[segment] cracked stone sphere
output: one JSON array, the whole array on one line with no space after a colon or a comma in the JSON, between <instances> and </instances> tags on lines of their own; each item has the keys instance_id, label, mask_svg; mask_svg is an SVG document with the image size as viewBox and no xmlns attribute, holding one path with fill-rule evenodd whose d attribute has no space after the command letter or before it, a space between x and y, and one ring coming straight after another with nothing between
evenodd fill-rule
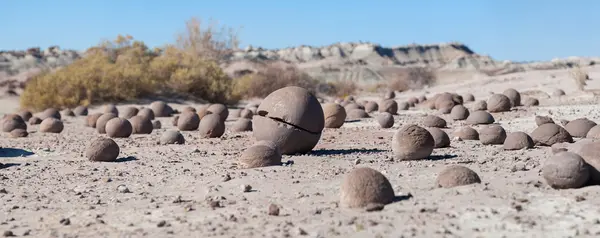
<instances>
[{"instance_id":1,"label":"cracked stone sphere","mask_svg":"<svg viewBox=\"0 0 600 238\"><path fill-rule=\"evenodd\" d=\"M551 146L556 143L566 142L573 143L573 139L569 132L562 127L558 125L551 123L548 123L541 125L534 130L531 134L532 139L536 145L545 146Z\"/></svg>"},{"instance_id":2,"label":"cracked stone sphere","mask_svg":"<svg viewBox=\"0 0 600 238\"><path fill-rule=\"evenodd\" d=\"M131 124L132 128L132 133L135 134L151 134L154 128L154 126L150 120L145 117L137 115L132 117L129 120Z\"/></svg>"},{"instance_id":3,"label":"cracked stone sphere","mask_svg":"<svg viewBox=\"0 0 600 238\"><path fill-rule=\"evenodd\" d=\"M303 88L294 86L290 86L276 90L267 96L262 102L253 118L253 135L256 140L266 140L273 141L281 151L285 155L310 152L314 148L320 139L323 130L325 125L325 117L322 107L316 98L307 90Z\"/></svg>"},{"instance_id":4,"label":"cracked stone sphere","mask_svg":"<svg viewBox=\"0 0 600 238\"><path fill-rule=\"evenodd\" d=\"M497 145L504 144L504 142L507 136L506 131L501 126L497 125L489 125L482 128L479 132L479 139L483 145Z\"/></svg>"},{"instance_id":5,"label":"cracked stone sphere","mask_svg":"<svg viewBox=\"0 0 600 238\"><path fill-rule=\"evenodd\" d=\"M365 104L365 110L367 113L371 113L372 112L378 111L378 107L379 109L377 102L371 101L370 101Z\"/></svg>"},{"instance_id":6,"label":"cracked stone sphere","mask_svg":"<svg viewBox=\"0 0 600 238\"><path fill-rule=\"evenodd\" d=\"M99 137L91 142L88 146L85 153L86 157L91 161L106 162L115 162L120 152L120 148L115 141L109 138Z\"/></svg>"},{"instance_id":7,"label":"cracked stone sphere","mask_svg":"<svg viewBox=\"0 0 600 238\"><path fill-rule=\"evenodd\" d=\"M211 104L207 109L208 112L219 115L222 121L225 121L229 115L229 111L227 107L225 105L221 104Z\"/></svg>"},{"instance_id":8,"label":"cracked stone sphere","mask_svg":"<svg viewBox=\"0 0 600 238\"><path fill-rule=\"evenodd\" d=\"M510 89L506 89L502 94L508 97L511 103L512 108L513 107L516 107L521 105L521 97L520 93L516 90L512 88L508 88Z\"/></svg>"},{"instance_id":9,"label":"cracked stone sphere","mask_svg":"<svg viewBox=\"0 0 600 238\"><path fill-rule=\"evenodd\" d=\"M474 111L467 117L466 122L467 124L472 125L486 124L490 124L494 123L495 119L494 118L491 114L485 111Z\"/></svg>"},{"instance_id":10,"label":"cracked stone sphere","mask_svg":"<svg viewBox=\"0 0 600 238\"><path fill-rule=\"evenodd\" d=\"M2 124L2 131L5 132L10 132L16 129L21 129L25 130L27 129L27 125L23 118L20 115L16 114L10 114L5 117L1 120Z\"/></svg>"},{"instance_id":11,"label":"cracked stone sphere","mask_svg":"<svg viewBox=\"0 0 600 238\"><path fill-rule=\"evenodd\" d=\"M577 138L581 138L586 137L586 136L590 129L597 125L596 123L586 118L578 118L580 119L573 120L568 123L564 127L570 135Z\"/></svg>"},{"instance_id":12,"label":"cracked stone sphere","mask_svg":"<svg viewBox=\"0 0 600 238\"><path fill-rule=\"evenodd\" d=\"M434 148L442 148L449 147L450 145L450 139L446 132L438 128L431 127L433 128L427 128L434 140Z\"/></svg>"},{"instance_id":13,"label":"cracked stone sphere","mask_svg":"<svg viewBox=\"0 0 600 238\"><path fill-rule=\"evenodd\" d=\"M139 111L139 109L135 107L130 107L132 106L128 107L127 107L120 110L120 117L127 119L130 119L135 116L138 115Z\"/></svg>"},{"instance_id":14,"label":"cracked stone sphere","mask_svg":"<svg viewBox=\"0 0 600 238\"><path fill-rule=\"evenodd\" d=\"M423 125L427 127L445 128L447 126L447 122L442 118L434 115L427 115L423 120Z\"/></svg>"},{"instance_id":15,"label":"cracked stone sphere","mask_svg":"<svg viewBox=\"0 0 600 238\"><path fill-rule=\"evenodd\" d=\"M173 114L173 110L169 105L162 101L155 101L150 104L150 109L152 110L155 117L169 117Z\"/></svg>"},{"instance_id":16,"label":"cracked stone sphere","mask_svg":"<svg viewBox=\"0 0 600 238\"><path fill-rule=\"evenodd\" d=\"M392 114L387 112L384 112L377 115L376 119L379 124L381 127L382 128L389 128L393 127L394 123L394 119Z\"/></svg>"},{"instance_id":17,"label":"cracked stone sphere","mask_svg":"<svg viewBox=\"0 0 600 238\"><path fill-rule=\"evenodd\" d=\"M76 116L87 116L88 114L88 108L85 106L81 106L81 105L74 108L73 112L74 112Z\"/></svg>"},{"instance_id":18,"label":"cracked stone sphere","mask_svg":"<svg viewBox=\"0 0 600 238\"><path fill-rule=\"evenodd\" d=\"M379 103L379 112L387 112L393 114L391 115L396 115L398 111L398 105L396 101L391 99L385 99Z\"/></svg>"},{"instance_id":19,"label":"cracked stone sphere","mask_svg":"<svg viewBox=\"0 0 600 238\"><path fill-rule=\"evenodd\" d=\"M532 138L527 134L523 132L513 132L508 134L503 144L504 151L505 150L518 150L528 148L532 148L534 147L534 143Z\"/></svg>"},{"instance_id":20,"label":"cracked stone sphere","mask_svg":"<svg viewBox=\"0 0 600 238\"><path fill-rule=\"evenodd\" d=\"M346 111L346 109L340 105L335 103L327 103L322 105L324 115L325 119L325 128L340 128L344 123L347 116Z\"/></svg>"},{"instance_id":21,"label":"cracked stone sphere","mask_svg":"<svg viewBox=\"0 0 600 238\"><path fill-rule=\"evenodd\" d=\"M450 188L459 186L463 186L477 183L481 183L481 180L477 173L470 169L464 166L456 165L450 165L440 172L440 173L437 177L436 182L438 187L446 188Z\"/></svg>"},{"instance_id":22,"label":"cracked stone sphere","mask_svg":"<svg viewBox=\"0 0 600 238\"><path fill-rule=\"evenodd\" d=\"M154 120L155 118L154 111L152 109L148 108L143 108L141 109L140 109L137 115L140 116L141 116L149 120Z\"/></svg>"},{"instance_id":23,"label":"cracked stone sphere","mask_svg":"<svg viewBox=\"0 0 600 238\"><path fill-rule=\"evenodd\" d=\"M394 189L387 178L383 174L376 170L366 167L360 167L354 169L344 176L340 190L340 205L345 208L363 208L371 204L386 205L394 201L395 197Z\"/></svg>"},{"instance_id":24,"label":"cracked stone sphere","mask_svg":"<svg viewBox=\"0 0 600 238\"><path fill-rule=\"evenodd\" d=\"M506 96L502 94L494 94L488 99L487 104L487 110L490 112L503 112L510 111L511 107L511 103L510 99Z\"/></svg>"},{"instance_id":25,"label":"cracked stone sphere","mask_svg":"<svg viewBox=\"0 0 600 238\"><path fill-rule=\"evenodd\" d=\"M231 129L233 132L237 132L252 131L252 121L251 119L243 118L238 118L238 120L232 125Z\"/></svg>"},{"instance_id":26,"label":"cracked stone sphere","mask_svg":"<svg viewBox=\"0 0 600 238\"><path fill-rule=\"evenodd\" d=\"M225 124L220 115L218 114L208 114L201 120L200 121L198 128L199 133L201 138L216 138L220 137L224 134L225 130Z\"/></svg>"},{"instance_id":27,"label":"cracked stone sphere","mask_svg":"<svg viewBox=\"0 0 600 238\"><path fill-rule=\"evenodd\" d=\"M273 166L281 165L282 154L277 146L274 142L270 141L259 141L244 150L238 160L238 164L239 168L243 169Z\"/></svg>"},{"instance_id":28,"label":"cracked stone sphere","mask_svg":"<svg viewBox=\"0 0 600 238\"><path fill-rule=\"evenodd\" d=\"M194 112L190 111L186 111L179 115L177 122L177 126L180 131L190 131L197 130L199 126L200 120L199 116Z\"/></svg>"},{"instance_id":29,"label":"cracked stone sphere","mask_svg":"<svg viewBox=\"0 0 600 238\"><path fill-rule=\"evenodd\" d=\"M64 130L64 125L62 121L58 119L52 117L48 117L42 121L39 127L40 132L47 133L60 133Z\"/></svg>"},{"instance_id":30,"label":"cracked stone sphere","mask_svg":"<svg viewBox=\"0 0 600 238\"><path fill-rule=\"evenodd\" d=\"M111 119L107 122L105 127L106 133L109 137L114 138L126 138L130 136L132 134L133 130L131 123L126 119L117 117Z\"/></svg>"},{"instance_id":31,"label":"cracked stone sphere","mask_svg":"<svg viewBox=\"0 0 600 238\"><path fill-rule=\"evenodd\" d=\"M556 154L545 160L542 167L542 176L550 187L557 189L571 189L583 187L589 179L590 175L589 166L582 157L574 153L565 151Z\"/></svg>"},{"instance_id":32,"label":"cracked stone sphere","mask_svg":"<svg viewBox=\"0 0 600 238\"><path fill-rule=\"evenodd\" d=\"M393 137L392 142L392 149L395 159L400 160L415 160L424 159L430 156L433 150L435 144L434 139L430 133L425 129L416 125L409 124L403 127L396 132Z\"/></svg>"},{"instance_id":33,"label":"cracked stone sphere","mask_svg":"<svg viewBox=\"0 0 600 238\"><path fill-rule=\"evenodd\" d=\"M108 121L112 119L117 117L117 115L112 113L104 113L97 119L96 124L96 129L99 134L105 134L106 132L106 125Z\"/></svg>"},{"instance_id":34,"label":"cracked stone sphere","mask_svg":"<svg viewBox=\"0 0 600 238\"><path fill-rule=\"evenodd\" d=\"M185 139L183 135L178 131L174 130L169 130L162 133L160 139L159 137L159 142L161 145L174 144L185 144Z\"/></svg>"}]
</instances>

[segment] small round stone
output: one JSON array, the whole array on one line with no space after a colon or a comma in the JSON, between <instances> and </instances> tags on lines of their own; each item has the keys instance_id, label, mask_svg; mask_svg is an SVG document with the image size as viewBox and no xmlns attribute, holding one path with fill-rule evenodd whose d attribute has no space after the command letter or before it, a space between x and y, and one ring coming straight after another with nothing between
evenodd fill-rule
<instances>
[{"instance_id":1,"label":"small round stone","mask_svg":"<svg viewBox=\"0 0 600 238\"><path fill-rule=\"evenodd\" d=\"M434 140L434 148L442 148L449 147L450 145L450 139L447 133L442 130L441 129L432 127L433 128L427 128L427 129L432 136Z\"/></svg>"},{"instance_id":2,"label":"small round stone","mask_svg":"<svg viewBox=\"0 0 600 238\"><path fill-rule=\"evenodd\" d=\"M534 119L537 126L540 126L547 123L555 123L552 118L545 116L535 116L535 119Z\"/></svg>"},{"instance_id":3,"label":"small round stone","mask_svg":"<svg viewBox=\"0 0 600 238\"><path fill-rule=\"evenodd\" d=\"M595 125L597 126L592 127L588 132L586 136L586 138L596 139L600 139L600 125Z\"/></svg>"},{"instance_id":4,"label":"small round stone","mask_svg":"<svg viewBox=\"0 0 600 238\"><path fill-rule=\"evenodd\" d=\"M241 132L248 131L252 131L252 121L251 119L243 118L238 118L238 120L232 125L231 130L235 132Z\"/></svg>"},{"instance_id":5,"label":"small round stone","mask_svg":"<svg viewBox=\"0 0 600 238\"><path fill-rule=\"evenodd\" d=\"M243 169L263 167L281 165L282 154L276 144L271 141L258 141L253 145L246 149L241 155L238 160L239 167Z\"/></svg>"},{"instance_id":6,"label":"small round stone","mask_svg":"<svg viewBox=\"0 0 600 238\"><path fill-rule=\"evenodd\" d=\"M208 111L208 108L212 105L208 104L207 105L203 105L199 106L197 110L197 114L199 115L200 119L201 119L205 116L209 114L212 114L212 112Z\"/></svg>"},{"instance_id":7,"label":"small round stone","mask_svg":"<svg viewBox=\"0 0 600 238\"><path fill-rule=\"evenodd\" d=\"M10 132L13 130L17 129L21 129L25 130L27 129L27 125L24 120L20 115L16 114L10 114L3 118L0 122L2 122L2 131L5 132Z\"/></svg>"},{"instance_id":8,"label":"small round stone","mask_svg":"<svg viewBox=\"0 0 600 238\"><path fill-rule=\"evenodd\" d=\"M478 101L474 102L471 107L472 111L483 111L487 110L487 102L482 100Z\"/></svg>"},{"instance_id":9,"label":"small round stone","mask_svg":"<svg viewBox=\"0 0 600 238\"><path fill-rule=\"evenodd\" d=\"M344 106L344 108L347 112L348 111L355 109L363 109L363 107L356 103L352 102Z\"/></svg>"},{"instance_id":10,"label":"small round stone","mask_svg":"<svg viewBox=\"0 0 600 238\"><path fill-rule=\"evenodd\" d=\"M155 129L153 124L150 120L145 117L137 115L130 118L129 121L131 123L132 129L132 133L135 134L151 134L153 130L154 129ZM158 121L157 121L157 122L161 123Z\"/></svg>"},{"instance_id":11,"label":"small round stone","mask_svg":"<svg viewBox=\"0 0 600 238\"><path fill-rule=\"evenodd\" d=\"M49 117L52 117L60 120L61 119L61 115L59 111L57 109L53 108L49 108L45 110L40 114L39 118L43 120Z\"/></svg>"},{"instance_id":12,"label":"small round stone","mask_svg":"<svg viewBox=\"0 0 600 238\"><path fill-rule=\"evenodd\" d=\"M76 116L87 116L88 114L88 108L85 106L79 105L81 106L77 106L74 110L73 108L73 112L74 112Z\"/></svg>"},{"instance_id":13,"label":"small round stone","mask_svg":"<svg viewBox=\"0 0 600 238\"><path fill-rule=\"evenodd\" d=\"M340 105L335 103L328 103L323 105L322 104L325 121L325 128L340 128L344 123L347 116L346 111L346 109Z\"/></svg>"},{"instance_id":14,"label":"small round stone","mask_svg":"<svg viewBox=\"0 0 600 238\"><path fill-rule=\"evenodd\" d=\"M227 107L225 105L221 104L213 104L208 107L207 111L212 112L210 113L219 115L222 121L225 121L229 115L229 111Z\"/></svg>"},{"instance_id":15,"label":"small round stone","mask_svg":"<svg viewBox=\"0 0 600 238\"><path fill-rule=\"evenodd\" d=\"M554 91L553 89L552 96L557 97L564 96L565 94L564 90L560 89L555 89Z\"/></svg>"},{"instance_id":16,"label":"small round stone","mask_svg":"<svg viewBox=\"0 0 600 238\"><path fill-rule=\"evenodd\" d=\"M590 184L595 185L600 185L600 142L596 141L585 141L581 140L575 143L576 147L579 143L581 147L577 149L575 148L568 150L577 154L582 157L585 162L589 165L590 179Z\"/></svg>"},{"instance_id":17,"label":"small round stone","mask_svg":"<svg viewBox=\"0 0 600 238\"><path fill-rule=\"evenodd\" d=\"M377 102L371 101L370 101L366 103L364 107L365 107L365 111L368 113L374 112L379 110L377 109L379 108Z\"/></svg>"},{"instance_id":18,"label":"small round stone","mask_svg":"<svg viewBox=\"0 0 600 238\"><path fill-rule=\"evenodd\" d=\"M520 93L516 90L512 88L508 88L510 89L506 89L502 94L508 97L511 103L512 108L513 107L516 107L521 105L521 97Z\"/></svg>"},{"instance_id":19,"label":"small round stone","mask_svg":"<svg viewBox=\"0 0 600 238\"><path fill-rule=\"evenodd\" d=\"M150 104L150 109L152 110L155 117L169 117L173 114L173 110L169 105L162 101L155 101ZM153 117L151 120L154 119Z\"/></svg>"},{"instance_id":20,"label":"small round stone","mask_svg":"<svg viewBox=\"0 0 600 238\"><path fill-rule=\"evenodd\" d=\"M524 100L523 105L529 107L535 106L539 106L539 101L538 99L529 97Z\"/></svg>"},{"instance_id":21,"label":"small round stone","mask_svg":"<svg viewBox=\"0 0 600 238\"><path fill-rule=\"evenodd\" d=\"M464 166L456 165L450 165L440 172L440 173L437 177L436 182L438 187L446 188L450 188L459 186L463 186L472 184L481 183L481 180L477 173L470 169Z\"/></svg>"},{"instance_id":22,"label":"small round stone","mask_svg":"<svg viewBox=\"0 0 600 238\"><path fill-rule=\"evenodd\" d=\"M427 127L445 128L447 125L446 121L443 119L437 116L433 115L427 115L423 120L423 125Z\"/></svg>"},{"instance_id":23,"label":"small round stone","mask_svg":"<svg viewBox=\"0 0 600 238\"><path fill-rule=\"evenodd\" d=\"M131 123L126 119L117 117L111 119L106 123L105 130L107 135L112 138L126 138L130 136L132 134L133 130Z\"/></svg>"},{"instance_id":24,"label":"small round stone","mask_svg":"<svg viewBox=\"0 0 600 238\"><path fill-rule=\"evenodd\" d=\"M30 111L26 110L20 110L17 114L25 121L29 121L30 118L34 116L33 115Z\"/></svg>"},{"instance_id":25,"label":"small round stone","mask_svg":"<svg viewBox=\"0 0 600 238\"><path fill-rule=\"evenodd\" d=\"M186 111L181 114L180 115L177 121L177 126L180 131L190 131L197 130L199 126L200 120L199 116L194 112L190 111Z\"/></svg>"},{"instance_id":26,"label":"small round stone","mask_svg":"<svg viewBox=\"0 0 600 238\"><path fill-rule=\"evenodd\" d=\"M462 96L465 102L471 102L475 101L475 99L474 95L470 93L465 93L467 94L463 94Z\"/></svg>"},{"instance_id":27,"label":"small round stone","mask_svg":"<svg viewBox=\"0 0 600 238\"><path fill-rule=\"evenodd\" d=\"M104 114L100 113L92 113L94 114L89 114L86 118L86 126L94 128L96 127L97 120Z\"/></svg>"},{"instance_id":28,"label":"small round stone","mask_svg":"<svg viewBox=\"0 0 600 238\"><path fill-rule=\"evenodd\" d=\"M163 132L159 140L159 143L163 145L170 144L185 144L185 139L182 134L178 131L173 130L169 130L164 132Z\"/></svg>"},{"instance_id":29,"label":"small round stone","mask_svg":"<svg viewBox=\"0 0 600 238\"><path fill-rule=\"evenodd\" d=\"M120 148L115 141L109 138L99 137L91 142L88 146L85 153L86 157L91 161L106 162L115 162L120 152Z\"/></svg>"},{"instance_id":30,"label":"small round stone","mask_svg":"<svg viewBox=\"0 0 600 238\"><path fill-rule=\"evenodd\" d=\"M466 126L458 129L453 133L454 135L455 136L463 140L479 140L479 133L474 129L470 127Z\"/></svg>"},{"instance_id":31,"label":"small round stone","mask_svg":"<svg viewBox=\"0 0 600 238\"><path fill-rule=\"evenodd\" d=\"M574 153L565 151L566 152L560 152L552 156L545 161L542 168L542 176L550 187L557 189L568 189L579 188L585 185L590 176L589 169L589 165L586 164L582 157Z\"/></svg>"},{"instance_id":32,"label":"small round stone","mask_svg":"<svg viewBox=\"0 0 600 238\"><path fill-rule=\"evenodd\" d=\"M503 112L510 111L511 106L511 102L509 98L506 96L502 94L494 94L488 99L487 104L487 108L489 112Z\"/></svg>"},{"instance_id":33,"label":"small round stone","mask_svg":"<svg viewBox=\"0 0 600 238\"><path fill-rule=\"evenodd\" d=\"M137 115L140 116L141 116L149 120L153 120L155 119L155 115L153 110L149 108L143 108L141 109L140 109Z\"/></svg>"},{"instance_id":34,"label":"small round stone","mask_svg":"<svg viewBox=\"0 0 600 238\"><path fill-rule=\"evenodd\" d=\"M34 116L32 117L28 120L28 123L31 125L37 125L41 123L43 121L39 118Z\"/></svg>"},{"instance_id":35,"label":"small round stone","mask_svg":"<svg viewBox=\"0 0 600 238\"><path fill-rule=\"evenodd\" d=\"M532 148L534 147L534 143L532 138L527 134L523 132L513 132L508 134L503 144L504 151L505 150L519 150L527 148Z\"/></svg>"},{"instance_id":36,"label":"small round stone","mask_svg":"<svg viewBox=\"0 0 600 238\"><path fill-rule=\"evenodd\" d=\"M433 150L435 142L431 134L425 129L416 125L406 125L400 129L394 134L391 145L394 157L398 160L415 160L424 159L430 156Z\"/></svg>"},{"instance_id":37,"label":"small round stone","mask_svg":"<svg viewBox=\"0 0 600 238\"><path fill-rule=\"evenodd\" d=\"M48 117L42 121L39 128L40 132L47 133L60 133L63 131L64 127L63 122L60 120L53 117Z\"/></svg>"},{"instance_id":38,"label":"small round stone","mask_svg":"<svg viewBox=\"0 0 600 238\"><path fill-rule=\"evenodd\" d=\"M370 116L362 109L352 109L347 112L347 118L350 119L358 119L369 118Z\"/></svg>"},{"instance_id":39,"label":"small round stone","mask_svg":"<svg viewBox=\"0 0 600 238\"><path fill-rule=\"evenodd\" d=\"M387 99L382 101L379 104L379 112L387 112L393 114L391 115L396 115L398 110L398 105L396 101L395 100Z\"/></svg>"},{"instance_id":40,"label":"small round stone","mask_svg":"<svg viewBox=\"0 0 600 238\"><path fill-rule=\"evenodd\" d=\"M394 119L392 114L387 112L382 112L384 113L380 113L376 118L377 121L381 127L382 128L391 128L394 124Z\"/></svg>"},{"instance_id":41,"label":"small round stone","mask_svg":"<svg viewBox=\"0 0 600 238\"><path fill-rule=\"evenodd\" d=\"M369 205L374 204L386 205L394 201L395 195L394 191L388 179L381 173L373 169L364 167L354 169L344 176L340 191L340 206L347 208L363 208Z\"/></svg>"},{"instance_id":42,"label":"small round stone","mask_svg":"<svg viewBox=\"0 0 600 238\"><path fill-rule=\"evenodd\" d=\"M465 106L461 105L457 105L453 107L450 113L450 117L454 120L463 120L467 119L470 114L468 109Z\"/></svg>"},{"instance_id":43,"label":"small round stone","mask_svg":"<svg viewBox=\"0 0 600 238\"><path fill-rule=\"evenodd\" d=\"M127 119L130 119L135 116L138 115L139 111L139 109L135 107L130 107L132 106L124 108L121 110L120 111L120 117Z\"/></svg>"},{"instance_id":44,"label":"small round stone","mask_svg":"<svg viewBox=\"0 0 600 238\"><path fill-rule=\"evenodd\" d=\"M111 104L106 104L105 106L104 104L103 111L101 111L105 114L107 113L111 113L117 115L119 115L119 112L116 106L117 105Z\"/></svg>"},{"instance_id":45,"label":"small round stone","mask_svg":"<svg viewBox=\"0 0 600 238\"><path fill-rule=\"evenodd\" d=\"M23 129L22 129L16 128L18 129L15 129L10 132L10 136L13 138L18 138L27 137L28 135L28 134L27 130Z\"/></svg>"},{"instance_id":46,"label":"small round stone","mask_svg":"<svg viewBox=\"0 0 600 238\"><path fill-rule=\"evenodd\" d=\"M398 105L398 110L403 110L401 111L407 110L411 107L410 106L407 102L399 102Z\"/></svg>"},{"instance_id":47,"label":"small round stone","mask_svg":"<svg viewBox=\"0 0 600 238\"><path fill-rule=\"evenodd\" d=\"M225 130L225 124L222 118L219 114L208 114L200 121L198 129L200 133L199 133L202 138L215 138L220 137L224 134Z\"/></svg>"},{"instance_id":48,"label":"small round stone","mask_svg":"<svg viewBox=\"0 0 600 238\"><path fill-rule=\"evenodd\" d=\"M474 111L467 117L466 122L467 124L472 125L486 124L490 124L494 123L495 119L494 118L491 114L485 111Z\"/></svg>"},{"instance_id":49,"label":"small round stone","mask_svg":"<svg viewBox=\"0 0 600 238\"><path fill-rule=\"evenodd\" d=\"M67 108L65 110L64 108L61 112L61 116L68 117L74 117L75 115L75 114L71 109Z\"/></svg>"},{"instance_id":50,"label":"small round stone","mask_svg":"<svg viewBox=\"0 0 600 238\"><path fill-rule=\"evenodd\" d=\"M488 125L479 131L479 139L483 145L497 145L504 144L504 142L507 136L506 132L501 126L497 125Z\"/></svg>"},{"instance_id":51,"label":"small round stone","mask_svg":"<svg viewBox=\"0 0 600 238\"><path fill-rule=\"evenodd\" d=\"M252 110L250 109L242 109L240 112L240 116L241 118L252 119L252 118L254 114Z\"/></svg>"},{"instance_id":52,"label":"small round stone","mask_svg":"<svg viewBox=\"0 0 600 238\"><path fill-rule=\"evenodd\" d=\"M545 146L551 146L556 143L566 142L573 143L573 139L571 135L562 127L558 125L551 123L548 123L541 125L534 130L531 134L532 139L536 145Z\"/></svg>"},{"instance_id":53,"label":"small round stone","mask_svg":"<svg viewBox=\"0 0 600 238\"><path fill-rule=\"evenodd\" d=\"M393 99L397 96L396 95L394 91L389 91L385 93L384 98L385 99Z\"/></svg>"},{"instance_id":54,"label":"small round stone","mask_svg":"<svg viewBox=\"0 0 600 238\"><path fill-rule=\"evenodd\" d=\"M161 129L162 127L162 123L160 121L156 120L154 121L152 121L152 125L154 129Z\"/></svg>"},{"instance_id":55,"label":"small round stone","mask_svg":"<svg viewBox=\"0 0 600 238\"><path fill-rule=\"evenodd\" d=\"M108 121L112 119L117 117L117 115L112 113L105 113L99 117L96 122L96 129L99 134L105 134L106 132L106 125Z\"/></svg>"},{"instance_id":56,"label":"small round stone","mask_svg":"<svg viewBox=\"0 0 600 238\"><path fill-rule=\"evenodd\" d=\"M586 118L578 118L580 119L573 120L568 123L565 127L565 128L570 135L574 137L579 138L586 137L586 136L590 129L597 125L596 123Z\"/></svg>"}]
</instances>

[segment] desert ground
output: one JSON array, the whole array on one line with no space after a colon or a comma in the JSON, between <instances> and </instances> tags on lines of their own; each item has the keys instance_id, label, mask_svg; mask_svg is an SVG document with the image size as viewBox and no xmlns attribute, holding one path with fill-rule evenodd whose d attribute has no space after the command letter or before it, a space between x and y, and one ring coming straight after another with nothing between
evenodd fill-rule
<instances>
[{"instance_id":1,"label":"desert ground","mask_svg":"<svg viewBox=\"0 0 600 238\"><path fill-rule=\"evenodd\" d=\"M161 132L173 129L170 118L159 118L163 127L148 134L115 139L121 150L118 162L90 162L84 155L87 144L100 135L93 129L84 125L85 117L65 117L65 130L61 134L38 133L38 126L28 126L29 137L11 139L6 132L1 138L0 168L0 230L5 236L56 237L598 237L600 231L600 186L559 190L549 187L540 174L541 164L553 154L548 146L506 152L501 145L483 145L478 141L461 141L453 139L452 132L464 124L434 110L411 108L396 115L394 127L382 130L375 120L376 112L369 118L348 121L339 129L325 129L318 144L310 154L295 156L283 156L283 165L251 169L238 169L235 164L240 154L255 141L251 132L237 133L227 130L221 138L201 139L192 131L182 132L186 139L185 145L157 145ZM447 78L435 86L396 94L396 101L403 101L413 96L425 95L429 97L441 92L472 93L476 100L486 100L492 92L499 93L508 88L518 89L523 98L532 97L539 99L541 105L532 107L517 107L508 112L492 113L498 123L508 132L522 131L530 134L536 127L534 115L550 116L556 121L584 117L600 123L598 98L594 93L600 86L600 67L588 67L589 80L585 92L578 91L567 70L530 71L493 77ZM414 161L398 161L392 159L391 143L394 132L406 124L420 124L423 117L429 114L438 115L450 123L445 130L452 140L449 148L435 149L429 159ZM376 169L386 176L394 188L397 199L382 210L368 212L363 209L348 209L340 207L340 186L344 175L354 168L363 166ZM440 171L453 164L463 165L478 173L482 183L450 188L437 188L435 180ZM18 109L18 98L5 97L0 100L0 114L13 113ZM379 100L379 94L354 95L357 99ZM280 208L279 216L269 215L269 208L273 203ZM567 95L559 97L550 96L553 89L563 89ZM199 104L169 104L176 109ZM228 118L226 125L230 127L236 118ZM90 113L102 110L98 107L90 107ZM250 184L251 190L243 189ZM117 105L121 108L131 105Z\"/></svg>"}]
</instances>

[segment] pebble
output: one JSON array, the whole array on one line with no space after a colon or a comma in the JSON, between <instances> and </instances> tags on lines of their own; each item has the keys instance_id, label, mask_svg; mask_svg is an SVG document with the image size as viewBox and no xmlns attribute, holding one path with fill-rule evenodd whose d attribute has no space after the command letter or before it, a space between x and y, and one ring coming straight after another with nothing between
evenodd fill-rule
<instances>
[{"instance_id":1,"label":"pebble","mask_svg":"<svg viewBox=\"0 0 600 238\"><path fill-rule=\"evenodd\" d=\"M9 230L5 231L4 230L3 236L6 237L13 237L15 236L13 232Z\"/></svg>"},{"instance_id":2,"label":"pebble","mask_svg":"<svg viewBox=\"0 0 600 238\"><path fill-rule=\"evenodd\" d=\"M131 193L131 192L127 187L127 186L121 184L121 186L120 184L117 188L117 191L120 193Z\"/></svg>"},{"instance_id":3,"label":"pebble","mask_svg":"<svg viewBox=\"0 0 600 238\"><path fill-rule=\"evenodd\" d=\"M252 188L252 186L250 185L242 185L243 191L244 193L251 192Z\"/></svg>"},{"instance_id":4,"label":"pebble","mask_svg":"<svg viewBox=\"0 0 600 238\"><path fill-rule=\"evenodd\" d=\"M280 210L279 206L278 206L274 204L270 204L268 210L268 215L275 216L279 216L280 212Z\"/></svg>"}]
</instances>

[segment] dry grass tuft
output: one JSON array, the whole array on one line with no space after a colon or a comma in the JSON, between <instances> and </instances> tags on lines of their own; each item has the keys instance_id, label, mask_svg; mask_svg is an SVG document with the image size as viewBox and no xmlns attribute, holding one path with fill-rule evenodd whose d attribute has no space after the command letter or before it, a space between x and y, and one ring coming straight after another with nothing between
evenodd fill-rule
<instances>
[{"instance_id":1,"label":"dry grass tuft","mask_svg":"<svg viewBox=\"0 0 600 238\"><path fill-rule=\"evenodd\" d=\"M305 73L301 71L294 66L277 62L263 64L256 72L246 74L234 80L235 82L233 93L234 97L245 98L252 98L257 97L262 98L267 96L274 91L289 86L297 86L305 88L312 92L315 92L315 85L317 85L317 81Z\"/></svg>"},{"instance_id":2,"label":"dry grass tuft","mask_svg":"<svg viewBox=\"0 0 600 238\"><path fill-rule=\"evenodd\" d=\"M383 84L379 86L388 88L386 89L402 92L411 89L419 89L425 86L429 85L433 85L436 81L436 77L435 73L431 70L427 68L423 67L413 67L409 68L390 68L383 70L379 72L387 81L387 85Z\"/></svg>"}]
</instances>

